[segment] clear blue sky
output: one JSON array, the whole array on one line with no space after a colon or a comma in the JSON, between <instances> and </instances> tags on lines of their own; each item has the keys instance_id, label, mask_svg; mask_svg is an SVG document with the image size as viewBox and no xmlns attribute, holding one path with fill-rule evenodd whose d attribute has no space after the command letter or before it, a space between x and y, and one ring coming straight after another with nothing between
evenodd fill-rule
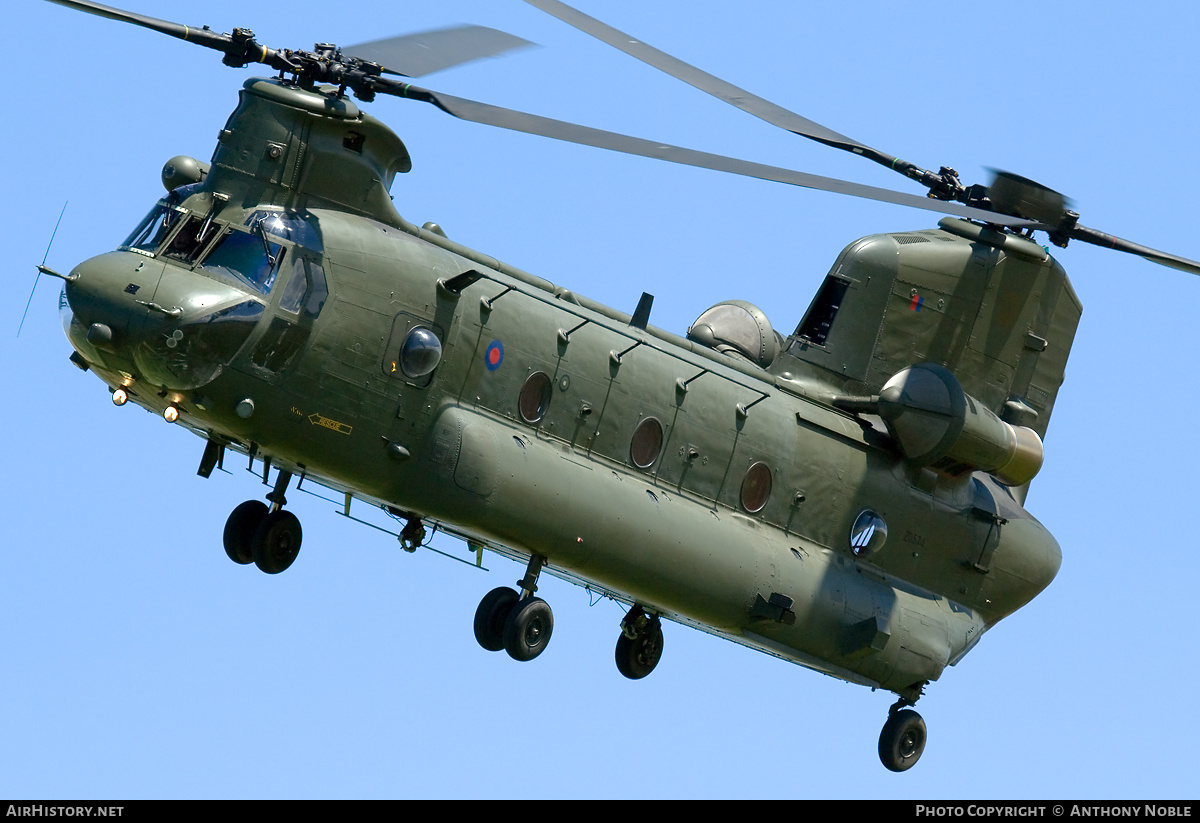
<instances>
[{"instance_id":1,"label":"clear blue sky","mask_svg":"<svg viewBox=\"0 0 1200 823\"><path fill-rule=\"evenodd\" d=\"M9 67L0 185L8 273L2 284L7 331L0 355L6 386L0 587L0 797L718 797L1111 798L1196 797L1190 769L1198 729L1196 600L1200 585L1192 534L1200 278L1077 244L1059 253L1086 308L1028 506L1059 538L1065 559L1057 581L929 688L919 707L931 730L922 762L896 776L879 766L874 746L892 696L852 686L676 625L667 626L664 660L647 680L624 681L611 662L622 609L552 579L540 591L556 610L555 638L542 658L523 665L476 647L470 621L480 596L521 576L520 566L489 556L487 574L427 552L405 555L388 536L343 520L326 501L291 495L306 536L294 568L274 578L229 563L219 541L230 508L267 491L232 460L233 473L197 478L202 441L132 406L116 409L99 381L72 368L57 316L58 282L42 279L20 339L15 330L59 210L71 201L47 263L60 270L117 245L161 193L159 168L179 152L206 159L249 71L224 68L216 55L150 32L29 0L0 25L22 61ZM1031 176L1073 197L1085 225L1198 258L1195 39L1200 13L1194 3L803 3L579 0L581 8L669 52L852 137L931 168L950 164L975 183L988 165ZM789 332L841 248L863 234L934 226L936 215L570 146L464 123L417 103L382 99L369 108L407 141L415 168L392 187L398 210L415 223L436 219L454 239L627 311L644 291L655 293L654 323L679 332L718 299L750 299ZM129 0L132 10L225 31L244 25L270 46L308 48L316 40L346 44L461 22L487 24L541 43L541 48L427 77L420 83L449 93L687 146L902 189L904 179L770 127L584 36L517 0L344 4Z\"/></svg>"}]
</instances>

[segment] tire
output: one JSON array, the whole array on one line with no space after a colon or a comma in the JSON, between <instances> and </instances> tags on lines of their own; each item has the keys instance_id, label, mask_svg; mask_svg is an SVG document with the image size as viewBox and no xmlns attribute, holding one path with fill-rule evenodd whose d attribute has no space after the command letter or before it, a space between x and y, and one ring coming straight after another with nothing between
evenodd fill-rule
<instances>
[{"instance_id":1,"label":"tire","mask_svg":"<svg viewBox=\"0 0 1200 823\"><path fill-rule=\"evenodd\" d=\"M647 625L646 630L632 641L623 633L619 636L616 646L615 659L618 670L625 677L632 680L642 679L652 672L660 660L663 648L663 635L661 625L658 619L654 619Z\"/></svg>"},{"instance_id":2,"label":"tire","mask_svg":"<svg viewBox=\"0 0 1200 823\"><path fill-rule=\"evenodd\" d=\"M919 714L909 709L904 709L891 715L882 730L879 740L879 754L881 761L886 768L894 772L905 771L915 765L922 753L926 743L927 735L926 725Z\"/></svg>"},{"instance_id":3,"label":"tire","mask_svg":"<svg viewBox=\"0 0 1200 823\"><path fill-rule=\"evenodd\" d=\"M547 603L539 598L529 598L516 604L506 622L504 632L504 647L512 659L520 661L532 660L542 653L550 640L553 628L553 618L552 611Z\"/></svg>"},{"instance_id":4,"label":"tire","mask_svg":"<svg viewBox=\"0 0 1200 823\"><path fill-rule=\"evenodd\" d=\"M519 599L519 594L511 588L501 587L489 592L481 601L475 614L474 623L474 632L476 640L483 649L495 652L505 649L505 628L508 618Z\"/></svg>"},{"instance_id":5,"label":"tire","mask_svg":"<svg viewBox=\"0 0 1200 823\"><path fill-rule=\"evenodd\" d=\"M302 540L302 530L298 518L289 511L279 510L267 514L255 534L253 545L254 562L263 573L276 574L287 569L294 561L299 551Z\"/></svg>"},{"instance_id":6,"label":"tire","mask_svg":"<svg viewBox=\"0 0 1200 823\"><path fill-rule=\"evenodd\" d=\"M267 516L268 508L266 504L258 500L248 500L234 508L226 522L223 535L224 548L228 557L236 563L244 565L254 562L253 549L253 541L258 528Z\"/></svg>"}]
</instances>

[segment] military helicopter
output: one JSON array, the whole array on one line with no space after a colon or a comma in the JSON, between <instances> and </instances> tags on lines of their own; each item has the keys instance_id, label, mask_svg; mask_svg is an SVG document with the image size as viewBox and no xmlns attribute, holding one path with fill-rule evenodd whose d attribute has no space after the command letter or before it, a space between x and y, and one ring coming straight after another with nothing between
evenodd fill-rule
<instances>
[{"instance_id":1,"label":"military helicopter","mask_svg":"<svg viewBox=\"0 0 1200 823\"><path fill-rule=\"evenodd\" d=\"M303 393L291 388L291 373L316 348L326 302L341 300L354 281L333 276L355 269L330 245L340 210L310 204L294 208L259 196L256 205L269 207L256 223L222 217L233 205L210 202L221 180L219 172L189 171L171 163L179 202L164 202L118 254L165 261L157 288L164 295L138 296L119 283L138 318L104 323L98 309L104 294L71 295L99 278L82 266L68 284L73 338L89 368L110 382L115 399L132 399L195 430L209 443L200 468L210 470L223 460L223 452L240 450L275 474L271 513L262 504L239 507L228 523L226 549L236 561L252 558L264 571L281 572L294 556L300 533L283 507L289 484L300 477L324 482L348 496L408 513L412 530L405 539L418 543L419 528L434 522L465 536L474 546L521 556L538 540L568 543L561 553L533 554L523 591L498 590L483 602L475 628L486 648L501 640L514 657L534 656L543 648L551 625L549 610L532 595L543 563L545 571L587 581L632 606L617 658L630 674L644 676L657 660L662 618L695 624L855 682L896 686L875 669L875 678L855 667L869 667L894 642L918 659L915 671L932 675L893 688L902 697L882 739L899 752L888 768L907 768L919 757L924 729L906 707L921 691L915 684L936 678L921 633L892 618L911 613L917 625L963 621L961 644L950 653L965 653L991 621L1033 593L985 596L1006 568L1002 562L1010 534L1026 529L1044 538L1019 506L1039 448L1028 434L1043 435L1073 330L1072 310L1054 301L1050 328L1059 333L1055 341L1022 328L1012 371L1032 371L1023 393L969 385L967 373L946 369L929 353L906 363L872 348L856 351L859 371L830 382L831 362L847 355L836 335L849 326L855 341L873 338L863 333L865 320L849 315L853 287L870 278L852 276L884 241L897 244L903 254L941 243L988 271L1006 264L1009 272L1026 267L1039 292L1056 291L1069 304L1070 286L1036 243L995 226L1064 230L1061 223L1025 208L1042 208L1042 188L1032 205L987 214L966 213L968 222L948 223L938 232L870 241L837 266L789 341L777 337L757 308L737 303L718 304L694 324L686 340L648 325L649 301L627 316L589 303L510 268L493 264L443 238L435 229L415 230L374 208L382 208L381 198L370 209L358 206L358 215L383 222L379 250L418 241L471 264L460 271L430 266L442 276L430 281L435 291L393 316L378 340L397 356L357 366L365 388L382 379L389 392L419 398L413 407L389 410L397 421L377 454L354 456L357 463L403 474L423 458L411 439L397 433L419 431L426 398L447 380L471 381L471 390L481 392L466 404L461 386L455 403L484 411L483 417L440 418L425 446L426 460L446 470L441 483L474 506L486 508L493 495L505 493L509 460L500 458L500 447L519 449L528 464L521 494L546 494L545 510L587 505L585 501L554 502L573 481L546 471L547 448L564 445L582 459L614 468L615 482L641 484L634 491L619 486L596 492L597 502L639 520L638 507L652 506L646 520L679 519L668 528L677 543L755 545L752 556L765 567L768 581L799 574L781 564L827 564L836 594L809 593L809 614L797 614L795 590L748 590L723 605L708 592L655 592L646 577L668 577L663 571L640 569L619 583L609 578L622 562L602 572L594 543L620 542L621 533L567 534L574 522L556 524L549 537L537 538L528 522L483 526L439 507L444 487L411 499L325 467L345 455L337 437L323 442L308 439L313 432L351 438L380 401L363 398L330 403L335 410L287 403L286 415L264 403L263 391ZM770 432L799 430L832 439L834 453L860 455L869 484L894 483L923 502L953 510L951 534L974 536L977 553L955 557L961 584L953 595L932 591L934 603L948 611L922 612L918 601L907 602L908 588L923 589L921 569L894 565L886 552L900 535L930 541L930 535L918 533L901 512L905 504L876 491L886 502L867 507L838 497L855 497L853 482L836 491L798 482L778 457L795 447ZM897 296L897 278L917 294L908 295L902 320L924 319L926 311L946 314L945 306L925 305L929 290L949 304L961 297L953 287L913 280L921 266L900 263L887 291L872 296L877 323L883 305ZM306 89L302 80L246 88L245 100L303 110L310 95L354 105L346 96ZM198 304L168 300L162 277L186 267L191 274L224 284L222 293L210 285ZM829 621L821 631L834 645L799 660L796 647L788 647L788 633L813 629L812 619ZM202 358L195 353L238 347L244 361L240 378L232 365L235 353L225 354L231 368L215 376L195 372ZM479 376L455 358L469 308L478 337L472 349ZM622 432L613 409L634 406L638 391L658 392L646 410L633 412L630 432ZM549 365L524 365L520 381L492 381L490 398L478 379L503 375L516 356L531 363L542 357ZM164 350L134 354L134 369L119 369L122 337L144 347L160 339ZM303 453L268 434L247 434L299 425L305 429ZM538 354L540 330L525 329L542 308L552 311L548 354ZM531 301L538 311L516 311L517 326L502 326L504 301ZM253 136L254 110L228 130L224 142ZM354 342L323 353L353 370ZM260 279L251 278L250 292L239 278L247 259L258 260ZM241 245L224 253L237 257L237 266L212 256L232 238ZM637 380L626 376L639 355L654 354ZM695 510L719 520L721 525L687 526ZM343 394L320 386L320 377L311 371L309 395ZM1034 589L1049 582L1057 562L1042 567ZM363 156L369 140L386 133L361 135L364 144L341 147ZM733 577L719 558L708 574L711 578ZM773 371L783 356L795 361L786 377ZM309 216L282 226L295 214L315 214L319 230L310 230ZM398 251L358 251L379 259L397 259ZM771 528L784 534L778 555L772 549ZM811 614L813 603L834 609L835 616ZM1046 557L1058 551L1051 540L1036 547ZM603 511L588 511L577 520L594 524ZM897 586L890 605L877 587ZM582 364L593 358L602 365L594 376ZM912 676L898 658L884 664ZM239 143L229 150L244 157L254 154ZM819 519L820 525L796 526L791 521ZM976 309L996 295L975 295ZM821 464L808 465L812 476L824 476ZM269 162L286 162L287 145ZM486 422L496 416L503 429L491 430ZM680 458L670 477L668 454ZM903 326L902 335L920 337L920 332ZM697 434L680 425L690 416ZM1163 261L1189 266L1189 262L1163 256ZM343 111L332 118L358 121ZM216 394L220 381L235 383ZM1004 325L1033 322L1024 316ZM1043 390L1034 400L1029 384ZM676 374L679 363L695 368ZM218 414L224 400L236 401ZM957 542L946 535L931 541ZM246 386L267 386L254 394ZM877 336L892 329L877 325Z\"/></svg>"}]
</instances>

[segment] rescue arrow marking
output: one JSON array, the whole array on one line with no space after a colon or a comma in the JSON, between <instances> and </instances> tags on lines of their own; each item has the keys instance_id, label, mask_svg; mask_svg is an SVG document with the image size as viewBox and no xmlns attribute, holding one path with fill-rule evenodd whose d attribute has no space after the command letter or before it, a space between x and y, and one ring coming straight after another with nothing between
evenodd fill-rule
<instances>
[{"instance_id":1,"label":"rescue arrow marking","mask_svg":"<svg viewBox=\"0 0 1200 823\"><path fill-rule=\"evenodd\" d=\"M308 416L310 423L344 434L349 435L352 430L352 426L343 423L323 416L317 413L314 413Z\"/></svg>"}]
</instances>

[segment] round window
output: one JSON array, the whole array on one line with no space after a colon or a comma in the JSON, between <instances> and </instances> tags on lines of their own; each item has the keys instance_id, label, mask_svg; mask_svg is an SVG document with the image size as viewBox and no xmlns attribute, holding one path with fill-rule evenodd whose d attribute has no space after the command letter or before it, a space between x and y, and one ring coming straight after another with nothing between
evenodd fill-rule
<instances>
[{"instance_id":1,"label":"round window","mask_svg":"<svg viewBox=\"0 0 1200 823\"><path fill-rule=\"evenodd\" d=\"M757 462L750 466L745 475L741 487L740 497L742 506L749 512L757 512L764 508L769 498L772 484L772 477L770 467L765 462Z\"/></svg>"},{"instance_id":2,"label":"round window","mask_svg":"<svg viewBox=\"0 0 1200 823\"><path fill-rule=\"evenodd\" d=\"M408 334L402 346L399 359L402 372L411 379L417 379L431 373L439 364L442 353L441 343L433 331L424 327L415 327Z\"/></svg>"},{"instance_id":3,"label":"round window","mask_svg":"<svg viewBox=\"0 0 1200 823\"><path fill-rule=\"evenodd\" d=\"M850 546L854 554L860 557L865 557L872 554L883 546L887 538L887 523L878 513L870 509L864 509L858 516L851 528L850 537Z\"/></svg>"},{"instance_id":4,"label":"round window","mask_svg":"<svg viewBox=\"0 0 1200 823\"><path fill-rule=\"evenodd\" d=\"M541 421L548 409L552 392L552 385L550 377L543 372L534 372L526 379L519 396L519 414L526 423L535 424Z\"/></svg>"},{"instance_id":5,"label":"round window","mask_svg":"<svg viewBox=\"0 0 1200 823\"><path fill-rule=\"evenodd\" d=\"M649 469L659 457L663 444L663 430L659 421L652 417L646 417L637 426L632 438L630 448L630 456L633 463L638 469Z\"/></svg>"}]
</instances>

